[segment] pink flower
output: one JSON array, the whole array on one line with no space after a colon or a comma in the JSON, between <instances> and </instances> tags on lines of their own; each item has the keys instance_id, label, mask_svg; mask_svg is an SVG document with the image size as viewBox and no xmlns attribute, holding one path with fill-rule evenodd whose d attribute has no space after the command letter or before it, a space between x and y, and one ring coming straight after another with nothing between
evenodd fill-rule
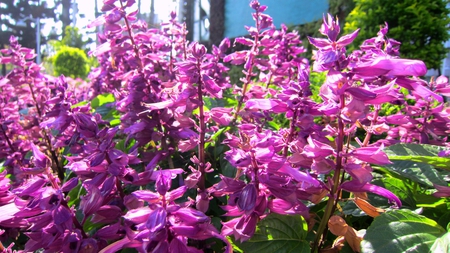
<instances>
[{"instance_id":1,"label":"pink flower","mask_svg":"<svg viewBox=\"0 0 450 253\"><path fill-rule=\"evenodd\" d=\"M350 155L362 161L367 162L372 164L383 165L391 164L392 162L389 160L388 156L381 150L384 148L384 144L379 147L366 147L358 148L351 152Z\"/></svg>"},{"instance_id":2,"label":"pink flower","mask_svg":"<svg viewBox=\"0 0 450 253\"><path fill-rule=\"evenodd\" d=\"M446 186L443 186L434 184L434 186L437 190L437 192L433 193L433 196L438 197L449 197L450 195L450 187Z\"/></svg>"},{"instance_id":3,"label":"pink flower","mask_svg":"<svg viewBox=\"0 0 450 253\"><path fill-rule=\"evenodd\" d=\"M209 113L210 117L217 123L220 125L224 126L228 126L233 119L233 117L231 114L233 108L215 107L216 108L212 108Z\"/></svg>"},{"instance_id":4,"label":"pink flower","mask_svg":"<svg viewBox=\"0 0 450 253\"><path fill-rule=\"evenodd\" d=\"M387 58L384 56L380 56L372 61L367 63L360 64L352 69L352 72L361 76L377 76L381 75L396 76L421 76L426 75L427 69L423 61L417 60L404 59L394 58Z\"/></svg>"}]
</instances>

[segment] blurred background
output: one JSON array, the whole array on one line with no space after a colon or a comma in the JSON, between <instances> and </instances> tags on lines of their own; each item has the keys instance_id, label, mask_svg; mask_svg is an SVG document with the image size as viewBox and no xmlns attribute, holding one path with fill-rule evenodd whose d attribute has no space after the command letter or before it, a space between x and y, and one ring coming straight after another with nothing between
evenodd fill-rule
<instances>
[{"instance_id":1,"label":"blurred background","mask_svg":"<svg viewBox=\"0 0 450 253\"><path fill-rule=\"evenodd\" d=\"M361 27L360 36L349 49L355 49L363 40L376 36L380 25L387 21L390 29L388 36L402 42L401 52L402 57L420 59L424 61L430 70L428 75L450 74L450 58L448 54L449 43L449 0L260 0L261 4L269 6L266 13L272 17L277 28L284 24L291 30L297 30L309 52L304 56L311 57L312 48L307 41L307 36L321 37L318 32L324 14L329 13L339 18L342 32L350 32ZM36 62L49 61L64 46L80 49L87 53L96 46L96 37L100 27L90 29L86 28L88 23L101 15L102 0L1 0L0 5L0 48L8 47L10 35L14 35L24 47L34 48L37 52ZM169 21L170 11L175 11L179 22L185 22L188 30L187 40L199 41L208 46L219 43L225 37L234 38L248 34L244 26L254 26L249 5L250 0L136 0L133 8L138 10L138 17L146 22L150 27L157 28L161 22ZM47 67L51 73L51 65ZM5 73L4 65L1 72Z\"/></svg>"}]
</instances>

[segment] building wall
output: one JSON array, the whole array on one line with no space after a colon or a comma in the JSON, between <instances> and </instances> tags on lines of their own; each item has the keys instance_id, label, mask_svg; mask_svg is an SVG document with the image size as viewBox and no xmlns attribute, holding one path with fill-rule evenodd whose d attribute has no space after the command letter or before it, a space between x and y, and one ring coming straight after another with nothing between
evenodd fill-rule
<instances>
[{"instance_id":1,"label":"building wall","mask_svg":"<svg viewBox=\"0 0 450 253\"><path fill-rule=\"evenodd\" d=\"M290 25L295 25L302 24L321 19L323 15L327 13L328 7L328 0L260 0L261 5L267 5L268 7L265 13L270 15L273 19L275 25L279 29L281 24ZM224 36L230 38L248 35L247 31L243 25L252 26L255 24L251 14L253 11L249 6L250 0L225 0L225 13Z\"/></svg>"}]
</instances>

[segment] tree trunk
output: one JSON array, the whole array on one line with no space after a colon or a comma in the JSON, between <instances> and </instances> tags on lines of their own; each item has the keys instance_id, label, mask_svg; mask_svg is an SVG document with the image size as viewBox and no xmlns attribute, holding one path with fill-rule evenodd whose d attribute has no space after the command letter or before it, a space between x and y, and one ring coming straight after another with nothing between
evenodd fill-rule
<instances>
[{"instance_id":1,"label":"tree trunk","mask_svg":"<svg viewBox=\"0 0 450 253\"><path fill-rule=\"evenodd\" d=\"M62 13L60 17L62 24L63 33L64 33L64 29L71 24L70 10L72 6L72 0L61 0L62 6Z\"/></svg>"}]
</instances>

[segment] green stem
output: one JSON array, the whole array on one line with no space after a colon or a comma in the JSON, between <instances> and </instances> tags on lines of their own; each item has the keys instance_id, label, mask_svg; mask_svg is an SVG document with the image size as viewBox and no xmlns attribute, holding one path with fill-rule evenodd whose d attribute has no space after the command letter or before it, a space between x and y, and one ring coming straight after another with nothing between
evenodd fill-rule
<instances>
[{"instance_id":1,"label":"green stem","mask_svg":"<svg viewBox=\"0 0 450 253\"><path fill-rule=\"evenodd\" d=\"M204 110L203 105L204 107L203 97L202 86L202 82L203 81L199 80L197 93L199 102L199 125L200 129L199 131L200 137L199 135L198 156L199 162L198 166L198 170L201 172L201 176L199 180L198 185L199 189L202 191L206 188L205 183L205 166L206 168L205 159L205 136L206 128ZM201 63L199 59L198 62L198 69L200 73L200 67Z\"/></svg>"},{"instance_id":2,"label":"green stem","mask_svg":"<svg viewBox=\"0 0 450 253\"><path fill-rule=\"evenodd\" d=\"M58 175L58 179L59 178L62 183L64 179L64 170L62 166L59 161L58 156L54 149L53 148L50 137L48 135L46 130L42 129L43 134L44 138L47 143L52 160L53 166L52 166L54 170ZM42 111L38 104L35 93L34 92L33 87L29 81L28 84L32 98L35 104L36 109L39 117L38 121L41 123L43 115Z\"/></svg>"},{"instance_id":3,"label":"green stem","mask_svg":"<svg viewBox=\"0 0 450 253\"><path fill-rule=\"evenodd\" d=\"M318 228L313 247L313 252L318 253L322 243L322 237L327 227L328 221L332 214L339 199L339 196L337 196L338 190L340 184L341 172L343 165L343 159L342 155L344 143L344 124L339 111L338 118L338 133L336 146L337 146L336 164L336 168L333 177L333 186L331 190L329 199L325 208L324 214ZM345 97L342 95L340 98L340 104L341 112L345 105Z\"/></svg>"}]
</instances>

